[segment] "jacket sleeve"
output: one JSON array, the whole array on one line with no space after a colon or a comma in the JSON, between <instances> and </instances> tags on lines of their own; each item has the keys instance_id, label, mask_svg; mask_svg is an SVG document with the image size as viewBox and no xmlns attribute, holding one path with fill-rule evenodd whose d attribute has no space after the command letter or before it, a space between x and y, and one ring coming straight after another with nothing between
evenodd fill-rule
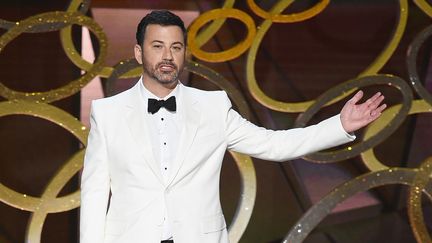
<instances>
[{"instance_id":1,"label":"jacket sleeve","mask_svg":"<svg viewBox=\"0 0 432 243\"><path fill-rule=\"evenodd\" d=\"M107 149L103 130L100 123L98 123L95 101L93 102L90 120L91 126L89 137L84 160L84 167L81 179L81 198L80 221L80 243L103 243L104 239L105 222L110 188L110 183L107 157Z\"/></svg>"},{"instance_id":2,"label":"jacket sleeve","mask_svg":"<svg viewBox=\"0 0 432 243\"><path fill-rule=\"evenodd\" d=\"M355 136L348 134L343 128L340 119L340 115L336 115L317 124L303 128L297 128L286 130L281 130L275 131L259 127L250 122L245 119L232 108L231 104L225 92L226 132L227 146L229 150L235 151L265 160L276 161L284 161L300 157L310 153L318 151L343 144L354 140Z\"/></svg>"}]
</instances>

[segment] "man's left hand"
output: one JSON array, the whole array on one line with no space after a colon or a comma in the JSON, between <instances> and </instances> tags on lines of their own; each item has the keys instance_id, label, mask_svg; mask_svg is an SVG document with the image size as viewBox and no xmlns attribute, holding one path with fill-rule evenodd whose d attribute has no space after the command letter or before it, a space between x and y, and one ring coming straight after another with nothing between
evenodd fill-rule
<instances>
[{"instance_id":1,"label":"man's left hand","mask_svg":"<svg viewBox=\"0 0 432 243\"><path fill-rule=\"evenodd\" d=\"M367 125L378 118L386 107L386 104L379 105L384 100L384 96L379 92L378 92L362 104L356 104L363 96L363 91L360 90L345 104L341 111L341 119L342 125L346 132L350 133L355 131Z\"/></svg>"}]
</instances>

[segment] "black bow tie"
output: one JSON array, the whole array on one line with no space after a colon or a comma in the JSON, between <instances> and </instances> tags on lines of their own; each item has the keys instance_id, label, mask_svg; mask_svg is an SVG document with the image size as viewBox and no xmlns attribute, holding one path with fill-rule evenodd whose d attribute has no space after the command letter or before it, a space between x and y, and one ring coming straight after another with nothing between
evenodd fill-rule
<instances>
[{"instance_id":1,"label":"black bow tie","mask_svg":"<svg viewBox=\"0 0 432 243\"><path fill-rule=\"evenodd\" d=\"M160 100L152 99L148 99L148 112L149 112L153 114L157 112L158 112L161 107L165 107L167 110L172 111L176 111L176 103L175 96L172 96L166 100Z\"/></svg>"}]
</instances>

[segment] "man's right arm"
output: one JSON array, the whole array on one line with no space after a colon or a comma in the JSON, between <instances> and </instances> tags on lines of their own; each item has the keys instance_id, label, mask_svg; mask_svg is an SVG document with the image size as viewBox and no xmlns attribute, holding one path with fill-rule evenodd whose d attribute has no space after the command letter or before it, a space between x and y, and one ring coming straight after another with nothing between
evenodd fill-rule
<instances>
[{"instance_id":1,"label":"man's right arm","mask_svg":"<svg viewBox=\"0 0 432 243\"><path fill-rule=\"evenodd\" d=\"M91 126L89 137L84 160L84 167L81 179L81 198L80 221L80 243L103 243L104 239L105 222L110 188L110 181L109 177L107 149L105 138L102 127L98 119L96 102L93 102L90 120Z\"/></svg>"}]
</instances>

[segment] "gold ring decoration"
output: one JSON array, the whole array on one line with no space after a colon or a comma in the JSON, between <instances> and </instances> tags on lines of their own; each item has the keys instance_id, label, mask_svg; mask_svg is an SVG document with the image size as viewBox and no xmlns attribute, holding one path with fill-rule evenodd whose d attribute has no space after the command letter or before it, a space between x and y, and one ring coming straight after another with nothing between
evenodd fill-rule
<instances>
[{"instance_id":1,"label":"gold ring decoration","mask_svg":"<svg viewBox=\"0 0 432 243\"><path fill-rule=\"evenodd\" d=\"M303 242L310 232L340 203L357 193L366 191L370 189L385 185L395 184L412 185L415 178L418 174L418 169L390 168L386 170L371 172L357 177L337 187L309 209L288 233L283 242ZM432 194L432 184L428 184L424 189L424 192L430 195Z\"/></svg>"},{"instance_id":2,"label":"gold ring decoration","mask_svg":"<svg viewBox=\"0 0 432 243\"><path fill-rule=\"evenodd\" d=\"M72 0L69 5L66 11L69 12L75 12L77 11L83 13L81 14L85 14L87 13L90 6L91 0Z\"/></svg>"},{"instance_id":3,"label":"gold ring decoration","mask_svg":"<svg viewBox=\"0 0 432 243\"><path fill-rule=\"evenodd\" d=\"M238 242L246 229L251 217L253 211L256 195L256 176L254 166L250 157L239 153L229 152L234 159L239 170L241 179L240 198L235 214L228 229L230 242ZM250 114L250 109L243 96L233 85L220 74L208 67L190 60L186 60L185 70L201 77L209 81L227 92L228 96L232 99L234 103L244 118L249 118ZM114 94L113 88L121 75L140 66L134 59L128 59L130 60L122 61L116 65L115 64L114 70L107 81L104 92L109 96Z\"/></svg>"},{"instance_id":4,"label":"gold ring decoration","mask_svg":"<svg viewBox=\"0 0 432 243\"><path fill-rule=\"evenodd\" d=\"M82 58L80 54L76 49L73 42L72 37L72 30L71 26L67 26L60 31L60 37L61 43L66 54L71 61L78 67L82 70L87 72L92 69L93 65ZM139 77L141 74L141 68L137 68L130 70L119 78L130 78ZM98 74L101 77L106 78L110 76L114 69L112 67L104 66ZM74 9L78 8L80 4L80 0L73 0L69 6L67 11L73 11ZM84 5L85 1L91 2L89 0L82 0Z\"/></svg>"},{"instance_id":5,"label":"gold ring decoration","mask_svg":"<svg viewBox=\"0 0 432 243\"><path fill-rule=\"evenodd\" d=\"M411 82L418 95L422 98L432 106L432 96L423 86L418 74L417 69L417 58L419 50L422 45L432 34L432 24L426 28L421 32L419 33L411 44L408 49L407 56L407 68Z\"/></svg>"},{"instance_id":6,"label":"gold ring decoration","mask_svg":"<svg viewBox=\"0 0 432 243\"><path fill-rule=\"evenodd\" d=\"M29 28L25 30L25 33L38 33L43 32L56 31L61 29L68 25L67 23L59 22L55 23L44 23L38 24ZM88 11L90 3L90 0L73 0L70 4L68 10L68 12L72 12L76 11L80 12L84 14ZM14 22L1 19L0 20L0 29L9 29L15 26L15 25L20 22Z\"/></svg>"},{"instance_id":7,"label":"gold ring decoration","mask_svg":"<svg viewBox=\"0 0 432 243\"><path fill-rule=\"evenodd\" d=\"M247 0L247 4L254 13L264 19L272 21L278 23L291 23L303 21L311 18L317 15L323 11L327 6L331 0L322 0L315 5L309 9L302 12L298 13L289 14L285 15L277 13L268 12L264 10L257 5L254 0ZM287 2L289 1L284 1Z\"/></svg>"},{"instance_id":8,"label":"gold ring decoration","mask_svg":"<svg viewBox=\"0 0 432 243\"><path fill-rule=\"evenodd\" d=\"M432 17L432 6L424 0L414 0L414 3L425 13L430 17Z\"/></svg>"},{"instance_id":9,"label":"gold ring decoration","mask_svg":"<svg viewBox=\"0 0 432 243\"><path fill-rule=\"evenodd\" d=\"M361 73L357 76L360 77L367 76L377 74L388 61L395 51L399 44L405 31L408 17L408 4L407 0L399 0L399 15L398 22L392 37L388 43L385 48L375 60Z\"/></svg>"},{"instance_id":10,"label":"gold ring decoration","mask_svg":"<svg viewBox=\"0 0 432 243\"><path fill-rule=\"evenodd\" d=\"M409 192L408 215L411 223L415 238L417 239L417 242L432 242L432 240L425 225L424 221L422 205L422 192L427 190L426 188L430 181L430 177L432 174L432 157L429 157L419 168L416 176L413 181L412 185ZM430 193L428 195L430 200L432 200Z\"/></svg>"},{"instance_id":11,"label":"gold ring decoration","mask_svg":"<svg viewBox=\"0 0 432 243\"><path fill-rule=\"evenodd\" d=\"M304 127L311 118L330 100L347 90L350 90L355 87L359 88L362 87L379 84L392 86L400 90L403 96L403 100L402 107L393 113L392 120L389 122L386 121L386 126L376 134L370 138L354 145L340 150L328 152L318 152L305 156L304 159L311 161L323 163L334 162L352 158L369 149L376 146L387 138L402 124L410 109L413 96L410 88L403 79L392 75L384 75L379 75L369 76L356 79L340 84L329 90L316 99L318 100L311 106L296 120L295 127Z\"/></svg>"},{"instance_id":12,"label":"gold ring decoration","mask_svg":"<svg viewBox=\"0 0 432 243\"><path fill-rule=\"evenodd\" d=\"M80 54L76 49L73 42L72 37L72 28L70 26L63 28L60 32L60 37L61 43L66 54L71 61L78 67L83 70L87 72L92 69L95 64L93 64L83 59ZM142 71L141 67L138 67L129 71L121 76L120 78L133 78L141 76ZM112 73L114 69L113 67L106 66L101 68L101 69L98 73L99 76L105 78L109 77Z\"/></svg>"},{"instance_id":13,"label":"gold ring decoration","mask_svg":"<svg viewBox=\"0 0 432 243\"><path fill-rule=\"evenodd\" d=\"M388 108L382 113L380 118L365 128L363 139L367 141L373 136L377 134L388 125L387 121L392 120L397 112L401 109L401 105L399 104ZM375 171L379 170L388 169L388 167L378 160L374 153L374 149L372 148L361 153L361 157L364 164L370 171ZM421 113L432 113L432 106L428 104L425 100L414 100L409 111L408 115L416 114Z\"/></svg>"},{"instance_id":14,"label":"gold ring decoration","mask_svg":"<svg viewBox=\"0 0 432 243\"><path fill-rule=\"evenodd\" d=\"M60 192L63 187L83 166L83 162L85 149L82 149L68 160L56 173L45 189L41 197L42 203L30 216L26 231L26 242L40 242L44 222L48 213L54 213L68 211L80 206L80 191L76 191L66 196L55 198Z\"/></svg>"},{"instance_id":15,"label":"gold ring decoration","mask_svg":"<svg viewBox=\"0 0 432 243\"><path fill-rule=\"evenodd\" d=\"M77 12L49 12L30 17L17 23L17 24L0 37L0 53L6 45L15 38L22 33L36 25L44 23L57 23L76 24L88 27L99 39L100 52L96 62L92 66L89 71L79 78L61 87L45 92L22 92L11 90L2 83L0 83L0 95L9 100L23 100L49 103L72 95L78 92L100 72L105 61L107 45L106 37L101 27L92 19Z\"/></svg>"},{"instance_id":16,"label":"gold ring decoration","mask_svg":"<svg viewBox=\"0 0 432 243\"><path fill-rule=\"evenodd\" d=\"M230 153L233 157L239 170L241 179L240 197L238 205L234 216L228 229L229 237L230 242L236 242L240 241L241 237L246 229L251 217L253 210L256 197L256 175L254 166L251 157L246 155L230 151Z\"/></svg>"},{"instance_id":17,"label":"gold ring decoration","mask_svg":"<svg viewBox=\"0 0 432 243\"><path fill-rule=\"evenodd\" d=\"M123 74L127 73L132 70L137 70L137 69L142 71L142 66L137 62L135 58L131 58L129 59L123 60L119 62L115 65L114 66L113 70L110 75L106 80L105 85L103 89L105 98L106 97L108 97L112 96L116 94L114 87L114 86L116 82Z\"/></svg>"},{"instance_id":18,"label":"gold ring decoration","mask_svg":"<svg viewBox=\"0 0 432 243\"><path fill-rule=\"evenodd\" d=\"M225 18L221 19L218 19L214 20L211 24L198 34L198 35L195 40L197 46L200 47L206 43L207 43L209 39L213 37L222 26L225 22ZM223 5L221 9L229 9L233 7L234 5L235 0L226 0Z\"/></svg>"},{"instance_id":19,"label":"gold ring decoration","mask_svg":"<svg viewBox=\"0 0 432 243\"><path fill-rule=\"evenodd\" d=\"M67 211L79 207L80 202L79 191L60 197L56 197L61 190L67 183L82 167L82 162L84 154L84 149L82 149L69 159L55 175L45 189L40 198L17 192L0 183L0 201L15 208L33 213L28 225L26 236L32 238L26 242L40 242L40 237L42 230L43 223L48 213L54 213ZM66 129L80 141L85 146L87 141L88 129L84 126L74 117L60 109L48 104L23 101L5 101L0 103L0 117L10 115L27 115L44 119L52 122Z\"/></svg>"},{"instance_id":20,"label":"gold ring decoration","mask_svg":"<svg viewBox=\"0 0 432 243\"><path fill-rule=\"evenodd\" d=\"M81 69L87 72L92 68L93 64L90 63L83 59L79 53L76 49L73 43L72 36L72 29L69 25L61 30L60 35L61 43L66 54L73 63ZM87 10L90 3L90 0L73 0L70 4L67 10L68 12L73 11L77 8ZM130 70L122 75L121 78L130 78L139 77L141 74L141 68L136 68L131 70ZM99 74L100 77L106 78L110 76L114 69L111 67L103 67Z\"/></svg>"},{"instance_id":21,"label":"gold ring decoration","mask_svg":"<svg viewBox=\"0 0 432 243\"><path fill-rule=\"evenodd\" d=\"M191 53L196 57L202 60L209 62L222 62L234 59L243 54L250 46L256 33L256 29L255 24L253 20L249 15L242 11L237 9L215 9L204 13L194 20L194 22L189 26L188 33L188 46ZM231 18L238 19L246 25L248 31L246 36L244 40L243 40L233 47L227 50L219 52L207 52L200 49L195 40L199 29L206 24L210 20L219 19L221 18Z\"/></svg>"},{"instance_id":22,"label":"gold ring decoration","mask_svg":"<svg viewBox=\"0 0 432 243\"><path fill-rule=\"evenodd\" d=\"M273 23L270 20L266 19L259 27L255 38L248 53L246 67L247 84L250 92L257 101L264 106L275 111L295 113L305 111L314 102L313 100L293 103L289 102L284 102L276 100L268 96L262 91L257 82L255 75L254 66L259 46L265 34ZM360 73L357 77L369 76L370 75L377 74L380 69L387 63L399 44L405 30L408 17L408 5L407 0L399 0L399 10L400 12L397 27L391 39L384 49L380 54L365 70ZM281 12L294 1L281 1L276 4L270 12L272 14L277 14ZM352 90L348 90L328 102L325 106L331 105L353 93L358 88L354 87Z\"/></svg>"}]
</instances>

